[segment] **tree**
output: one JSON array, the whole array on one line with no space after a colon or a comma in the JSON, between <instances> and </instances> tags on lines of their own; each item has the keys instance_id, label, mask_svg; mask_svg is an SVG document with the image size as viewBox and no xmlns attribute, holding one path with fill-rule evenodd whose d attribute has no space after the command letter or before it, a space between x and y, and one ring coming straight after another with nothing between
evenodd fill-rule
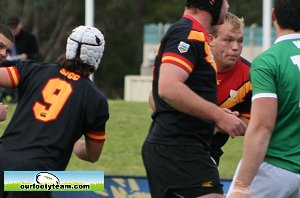
<instances>
[{"instance_id":1,"label":"tree","mask_svg":"<svg viewBox=\"0 0 300 198\"><path fill-rule=\"evenodd\" d=\"M106 47L100 69L94 76L95 81L106 93L109 97L121 97L122 95L125 74L138 74L142 58L143 19L145 4L146 0L114 0L110 1L100 0L95 2L95 26L104 30L106 41ZM14 15L21 16L25 25L25 29L32 32L36 35L39 44L41 56L45 62L51 62L56 61L57 57L64 56L66 40L67 36L74 27L84 24L84 1L61 0L5 0L0 2L1 6L7 8L2 13L1 20L6 21L10 16Z\"/></svg>"},{"instance_id":2,"label":"tree","mask_svg":"<svg viewBox=\"0 0 300 198\"><path fill-rule=\"evenodd\" d=\"M183 10L184 1L178 2L178 0L160 1L162 0L152 0L147 6L147 14L145 18L145 23L157 23L161 22L166 23L171 23L175 21L181 17ZM262 0L240 1L242 0L230 0L229 2L230 6L229 11L235 14L240 17L243 17L247 26L249 26L253 23L257 23L258 25L262 25Z\"/></svg>"},{"instance_id":3,"label":"tree","mask_svg":"<svg viewBox=\"0 0 300 198\"><path fill-rule=\"evenodd\" d=\"M245 25L248 26L249 26L254 23L255 23L261 26L262 24L262 8L263 0L254 0L248 1L234 0L230 0L229 2L230 6L229 11L240 17L243 17L245 21Z\"/></svg>"},{"instance_id":4,"label":"tree","mask_svg":"<svg viewBox=\"0 0 300 198\"><path fill-rule=\"evenodd\" d=\"M101 1L100 5L97 4L96 22L100 27L104 27L104 31L106 39L106 47L100 70L96 72L96 82L104 91L109 97L119 98L123 96L124 80L125 75L130 74L139 74L140 66L142 62L143 28L144 21L143 21L145 5L146 0L113 0L109 1Z\"/></svg>"},{"instance_id":5,"label":"tree","mask_svg":"<svg viewBox=\"0 0 300 198\"><path fill-rule=\"evenodd\" d=\"M108 1L104 0L95 0L95 26L102 28L105 35L106 42L106 46L104 54L99 70L95 73L94 78L96 85L102 89L109 98L120 98L123 96L124 80L125 75L132 74L139 74L141 63L142 65L143 43L143 28L145 23L173 23L181 17L184 10L184 1L172 0L165 1L157 0L112 0ZM74 27L84 24L84 1L64 0L0 0L0 6L3 8L0 16L0 20L4 22L12 15L22 16L25 25L25 29L32 32L36 35L40 48L40 52L44 62L54 62L59 57L64 56L65 51L66 39L69 34ZM254 23L261 24L262 8L262 0L245 1L237 0L230 0L230 11L245 19L246 25Z\"/></svg>"}]
</instances>

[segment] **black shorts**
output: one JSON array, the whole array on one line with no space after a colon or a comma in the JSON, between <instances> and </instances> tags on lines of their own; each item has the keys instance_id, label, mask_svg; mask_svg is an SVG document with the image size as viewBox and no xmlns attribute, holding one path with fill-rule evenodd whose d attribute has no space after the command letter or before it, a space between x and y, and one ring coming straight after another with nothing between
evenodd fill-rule
<instances>
[{"instance_id":1,"label":"black shorts","mask_svg":"<svg viewBox=\"0 0 300 198\"><path fill-rule=\"evenodd\" d=\"M219 164L220 158L222 155L223 154L222 147L225 145L229 138L229 135L224 133L216 133L213 137L211 145L211 155L217 164L218 166Z\"/></svg>"},{"instance_id":2,"label":"black shorts","mask_svg":"<svg viewBox=\"0 0 300 198\"><path fill-rule=\"evenodd\" d=\"M151 196L155 198L177 197L194 197L206 195L212 193L223 194L223 192L217 167L211 158L208 151L206 151L200 147L153 144L154 143L145 142L142 149L142 156L147 175Z\"/></svg>"}]
</instances>

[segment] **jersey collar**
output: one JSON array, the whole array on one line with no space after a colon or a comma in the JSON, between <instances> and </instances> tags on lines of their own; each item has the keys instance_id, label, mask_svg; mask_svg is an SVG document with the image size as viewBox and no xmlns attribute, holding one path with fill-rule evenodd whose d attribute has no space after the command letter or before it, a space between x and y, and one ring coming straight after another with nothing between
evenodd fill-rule
<instances>
[{"instance_id":1,"label":"jersey collar","mask_svg":"<svg viewBox=\"0 0 300 198\"><path fill-rule=\"evenodd\" d=\"M208 34L208 33L206 29L204 28L200 22L190 15L185 14L184 16L183 14L183 17L188 19L192 21L193 21L193 29L199 31L204 32L207 36Z\"/></svg>"},{"instance_id":2,"label":"jersey collar","mask_svg":"<svg viewBox=\"0 0 300 198\"><path fill-rule=\"evenodd\" d=\"M274 43L276 44L277 43L285 40L300 39L300 34L299 33L297 34L290 34L278 37L275 41Z\"/></svg>"}]
</instances>

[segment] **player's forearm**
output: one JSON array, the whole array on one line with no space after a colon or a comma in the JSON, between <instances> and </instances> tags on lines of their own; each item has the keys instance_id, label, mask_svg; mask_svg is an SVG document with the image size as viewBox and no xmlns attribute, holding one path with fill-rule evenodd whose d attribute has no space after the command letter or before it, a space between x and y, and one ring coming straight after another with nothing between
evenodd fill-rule
<instances>
[{"instance_id":1,"label":"player's forearm","mask_svg":"<svg viewBox=\"0 0 300 198\"><path fill-rule=\"evenodd\" d=\"M88 156L86 148L86 144L84 140L78 140L74 145L73 150L74 154L80 159L84 160L85 161L89 161L90 163L90 160Z\"/></svg>"},{"instance_id":2,"label":"player's forearm","mask_svg":"<svg viewBox=\"0 0 300 198\"><path fill-rule=\"evenodd\" d=\"M87 139L83 140L79 140L74 144L73 151L77 157L83 160L93 163L97 161L98 161L102 151L104 143L103 142L91 141Z\"/></svg>"},{"instance_id":3,"label":"player's forearm","mask_svg":"<svg viewBox=\"0 0 300 198\"><path fill-rule=\"evenodd\" d=\"M248 127L245 137L244 144L244 149L241 163L239 171L232 188L227 196L229 198L249 198L249 187L261 164L265 156L265 155L271 135L271 132L267 130L255 130Z\"/></svg>"},{"instance_id":4,"label":"player's forearm","mask_svg":"<svg viewBox=\"0 0 300 198\"><path fill-rule=\"evenodd\" d=\"M0 103L0 121L4 121L5 120L7 116L8 106L6 105L2 105L4 104Z\"/></svg>"},{"instance_id":5,"label":"player's forearm","mask_svg":"<svg viewBox=\"0 0 300 198\"><path fill-rule=\"evenodd\" d=\"M244 144L244 149L243 153L242 162L239 173L237 177L237 180L249 185L258 171L259 167L263 161L268 147L269 142L272 132L265 128L258 129L252 128L248 128L245 135Z\"/></svg>"},{"instance_id":6,"label":"player's forearm","mask_svg":"<svg viewBox=\"0 0 300 198\"><path fill-rule=\"evenodd\" d=\"M273 98L259 98L252 101L251 117L248 128L247 128L244 141L244 147L242 163L237 179L248 184L250 184L252 180L264 158L268 147L271 136L275 125L277 112L277 99Z\"/></svg>"},{"instance_id":7,"label":"player's forearm","mask_svg":"<svg viewBox=\"0 0 300 198\"><path fill-rule=\"evenodd\" d=\"M149 104L152 111L155 112L156 110L156 108L154 100L152 90L149 95Z\"/></svg>"}]
</instances>

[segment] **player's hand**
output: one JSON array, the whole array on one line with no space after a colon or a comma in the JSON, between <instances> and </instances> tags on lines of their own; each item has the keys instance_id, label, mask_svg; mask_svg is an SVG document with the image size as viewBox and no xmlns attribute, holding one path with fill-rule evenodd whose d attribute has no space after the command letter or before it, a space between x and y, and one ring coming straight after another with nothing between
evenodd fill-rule
<instances>
[{"instance_id":1,"label":"player's hand","mask_svg":"<svg viewBox=\"0 0 300 198\"><path fill-rule=\"evenodd\" d=\"M222 108L223 111L229 114L235 115L235 116L239 117L240 115L238 111L231 111L231 110L226 108ZM219 133L226 133L226 132L222 130L222 129L217 126L216 126L214 130L214 134Z\"/></svg>"},{"instance_id":2,"label":"player's hand","mask_svg":"<svg viewBox=\"0 0 300 198\"><path fill-rule=\"evenodd\" d=\"M3 105L1 102L0 104L0 121L4 121L6 119L8 110L8 105Z\"/></svg>"},{"instance_id":3,"label":"player's hand","mask_svg":"<svg viewBox=\"0 0 300 198\"><path fill-rule=\"evenodd\" d=\"M217 127L221 129L221 131L223 131L229 135L233 138L236 136L240 136L244 134L246 130L246 126L247 127L244 122L239 119L235 114L226 112L221 116L220 116L216 122Z\"/></svg>"},{"instance_id":4,"label":"player's hand","mask_svg":"<svg viewBox=\"0 0 300 198\"><path fill-rule=\"evenodd\" d=\"M222 108L224 112L225 111L227 113L232 114L238 117L240 116L240 115L238 111L231 111L231 110L226 108Z\"/></svg>"}]
</instances>

